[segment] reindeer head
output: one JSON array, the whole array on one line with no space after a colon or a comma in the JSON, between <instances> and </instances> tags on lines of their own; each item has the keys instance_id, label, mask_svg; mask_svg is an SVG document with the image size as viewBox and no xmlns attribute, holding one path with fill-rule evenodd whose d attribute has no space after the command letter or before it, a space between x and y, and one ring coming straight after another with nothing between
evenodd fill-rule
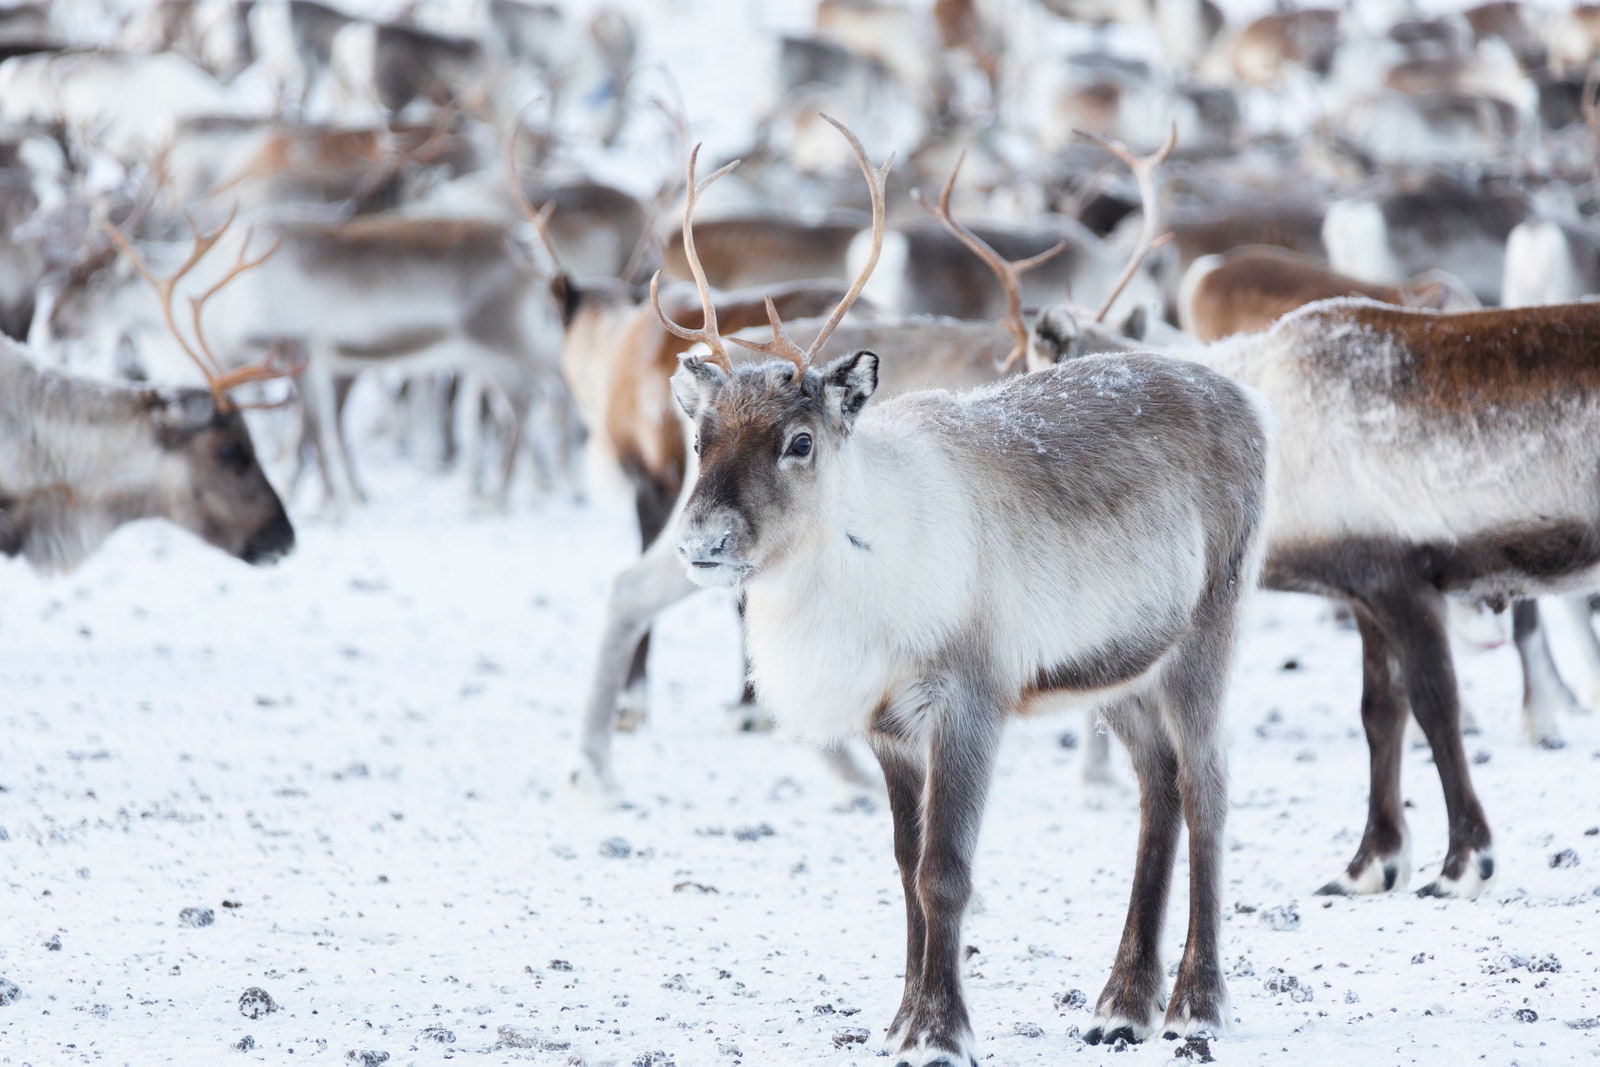
<instances>
[{"instance_id":1,"label":"reindeer head","mask_svg":"<svg viewBox=\"0 0 1600 1067\"><path fill-rule=\"evenodd\" d=\"M684 250L702 300L705 325L696 331L683 328L662 313L658 295L659 271L651 284L651 301L664 326L677 337L704 343L709 353L684 355L671 383L674 395L694 425L699 474L680 522L678 549L693 580L702 585L734 585L777 561L805 530L832 471L838 470L854 420L877 386L878 358L872 352L858 352L817 369L812 361L860 293L877 262L885 227L885 185L893 158L874 170L857 138L832 119L826 119L847 138L872 191L873 247L859 275L807 350L802 350L785 334L771 298L765 303L774 336L764 343L731 338L743 347L779 358L757 365L733 366L718 331L716 309L692 236L692 211L698 195L734 163L697 184L694 171L698 148L690 155L683 232Z\"/></svg>"},{"instance_id":2,"label":"reindeer head","mask_svg":"<svg viewBox=\"0 0 1600 1067\"><path fill-rule=\"evenodd\" d=\"M678 551L695 583L709 586L735 584L778 560L811 526L815 504L844 453L854 420L878 385L878 357L866 350L832 361L823 368L805 367L797 377L793 364L781 361L740 365L730 373L712 361L688 356L672 380L673 393L694 425L699 474L680 523Z\"/></svg>"},{"instance_id":3,"label":"reindeer head","mask_svg":"<svg viewBox=\"0 0 1600 1067\"><path fill-rule=\"evenodd\" d=\"M247 426L236 407L219 407L209 389L148 389L142 393L162 456L160 514L213 546L254 566L275 563L294 548L295 534L287 514L259 464Z\"/></svg>"}]
</instances>

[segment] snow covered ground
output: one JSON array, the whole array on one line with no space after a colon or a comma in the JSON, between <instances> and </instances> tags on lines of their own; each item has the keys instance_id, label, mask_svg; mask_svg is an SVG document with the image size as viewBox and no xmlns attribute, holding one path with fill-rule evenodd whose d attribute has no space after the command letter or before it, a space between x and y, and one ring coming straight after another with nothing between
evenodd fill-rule
<instances>
[{"instance_id":1,"label":"snow covered ground","mask_svg":"<svg viewBox=\"0 0 1600 1067\"><path fill-rule=\"evenodd\" d=\"M21 994L0 1008L0 1064L344 1062L351 1052L388 1053L391 1063L870 1064L900 993L902 909L885 805L845 804L810 750L722 729L723 704L737 693L734 613L707 593L666 617L655 654L654 721L616 746L632 807L606 815L583 810L565 790L562 773L591 659L606 578L632 551L627 520L604 506L547 498L496 516L472 513L458 484L367 458L378 501L341 521L301 519L301 549L276 570L252 571L163 526L127 529L76 576L46 583L14 563L0 569L0 972ZM1359 727L1357 642L1311 600L1271 596L1258 603L1228 706L1233 773L1224 942L1238 1027L1209 1049L1220 1063L1567 1063L1600 1055L1600 720L1566 720L1564 751L1533 751L1517 738L1515 659L1506 647L1468 664L1465 682L1484 722L1473 773L1496 832L1497 881L1479 902L1312 896L1354 851L1364 809L1367 755ZM1089 810L1077 771L1083 721L1059 715L1011 726L977 864L981 901L967 920L967 985L983 1063L1171 1062L1175 1047L1159 1040L1120 1054L1079 1042L1119 935L1133 864L1136 814L1126 798ZM1404 774L1421 886L1443 855L1445 813L1427 752L1410 751ZM1182 940L1186 875L1181 862L1167 939L1172 960ZM239 1001L253 987L269 993L278 1010L246 1019ZM211 925L186 924L189 909L209 909Z\"/></svg>"}]
</instances>

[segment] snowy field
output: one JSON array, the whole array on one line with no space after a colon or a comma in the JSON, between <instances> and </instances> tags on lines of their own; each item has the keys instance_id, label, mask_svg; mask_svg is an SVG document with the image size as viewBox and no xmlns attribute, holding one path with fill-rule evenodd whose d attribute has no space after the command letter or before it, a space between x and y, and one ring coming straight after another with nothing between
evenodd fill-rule
<instances>
[{"instance_id":1,"label":"snowy field","mask_svg":"<svg viewBox=\"0 0 1600 1067\"><path fill-rule=\"evenodd\" d=\"M653 722L616 746L631 807L608 815L584 810L564 788L562 773L587 679L606 578L632 551L627 520L602 506L549 498L494 515L473 514L459 485L368 459L379 501L341 521L302 519L300 550L275 570L253 571L164 526L130 527L74 577L46 583L15 563L0 568L0 870L4 883L0 973L21 995L0 1009L0 1064L312 1062L506 1062L642 1065L887 1063L876 1050L900 994L903 916L885 803L845 803L810 750L723 728L723 705L736 694L736 637L730 604L704 593L664 619L654 660ZM1475 779L1496 832L1497 881L1479 902L1312 896L1355 850L1364 809L1367 753L1358 723L1358 643L1310 599L1268 597L1258 603L1227 708L1233 777L1223 943L1238 1026L1209 1050L1219 1063L1565 1063L1600 1055L1600 720L1566 720L1564 751L1534 751L1518 739L1516 663L1508 647L1473 660L1464 673L1485 732L1469 740ZM966 983L983 1063L1171 1062L1175 1046L1159 1040L1119 1053L1080 1043L1119 935L1133 866L1136 814L1126 796L1091 811L1078 777L1083 721L1056 715L1011 726L977 861L980 901L966 923ZM1444 853L1444 805L1426 750L1411 750L1404 771L1420 886ZM1166 942L1175 961L1182 938L1186 877L1181 862ZM246 1019L239 1001L253 987L269 993L278 1010Z\"/></svg>"}]
</instances>

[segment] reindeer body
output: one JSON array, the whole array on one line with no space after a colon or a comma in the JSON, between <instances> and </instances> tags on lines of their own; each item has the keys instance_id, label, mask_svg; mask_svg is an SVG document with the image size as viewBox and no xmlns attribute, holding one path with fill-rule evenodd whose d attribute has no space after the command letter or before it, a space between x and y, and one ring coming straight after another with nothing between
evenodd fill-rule
<instances>
[{"instance_id":1,"label":"reindeer body","mask_svg":"<svg viewBox=\"0 0 1600 1067\"><path fill-rule=\"evenodd\" d=\"M877 358L865 351L802 374L781 362L721 369L688 356L672 386L698 430L699 474L679 525L678 552L696 583L740 586L746 597L752 674L762 697L792 731L818 740L864 734L879 757L889 789L908 923L905 991L888 1046L908 1064L966 1063L973 1055L959 975L960 923L970 894L972 857L1003 720L1037 694L1066 694L1109 707L1105 716L1130 749L1144 794L1141 846L1124 940L1087 1040L1142 1039L1156 1027L1166 978L1157 949L1181 810L1192 840L1189 937L1165 1022L1177 1034L1228 1023L1218 944L1221 836L1226 799L1219 714L1241 599L1257 575L1266 499L1268 420L1252 392L1195 365L1149 356L1097 356L965 393L916 392L861 411L876 385Z\"/></svg>"},{"instance_id":2,"label":"reindeer body","mask_svg":"<svg viewBox=\"0 0 1600 1067\"><path fill-rule=\"evenodd\" d=\"M69 377L34 365L20 346L0 340L0 555L24 557L37 571L62 572L75 568L121 525L141 518L167 518L221 549L251 563L272 563L293 548L294 532L280 502L257 464L246 428L238 412L218 412L211 395L201 390L161 391L117 386Z\"/></svg>"}]
</instances>

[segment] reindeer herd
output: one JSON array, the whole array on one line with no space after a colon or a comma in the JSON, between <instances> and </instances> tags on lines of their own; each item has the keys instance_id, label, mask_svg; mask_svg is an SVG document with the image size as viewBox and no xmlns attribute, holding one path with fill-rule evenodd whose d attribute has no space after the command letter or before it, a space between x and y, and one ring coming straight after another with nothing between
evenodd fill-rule
<instances>
[{"instance_id":1,"label":"reindeer herd","mask_svg":"<svg viewBox=\"0 0 1600 1067\"><path fill-rule=\"evenodd\" d=\"M888 1031L889 1053L910 1066L977 1062L959 961L975 849L1003 722L1053 699L1091 708L1128 750L1142 799L1137 861L1123 938L1086 1038L1093 1043L1223 1031L1231 1022L1219 945L1226 779L1221 718L1242 606L1256 587L1329 597L1351 611L1362 647L1360 716L1370 752L1370 806L1357 852L1321 893L1370 894L1406 887L1413 871L1399 776L1408 720L1422 727L1443 789L1450 828L1443 864L1422 895L1475 898L1495 876L1494 842L1466 760L1449 619L1463 605L1512 613L1529 741L1559 746L1558 714L1600 699L1600 651L1586 599L1600 581L1600 204L1594 179L1600 155L1600 15L1496 2L1429 18L1397 3L1289 10L1241 21L1207 0L818 1L808 29L760 30L759 91L725 100L745 149L703 179L671 63L651 65L647 24L612 7L584 16L521 0L411 6L387 21L310 0L157 0L121 22L84 1L0 9L0 187L8 231L0 266L0 551L45 572L72 569L124 522L161 517L250 564L277 562L296 535L265 470L317 474L327 507L357 507L366 493L344 423L354 389L377 398L386 432L429 438L444 465L472 445L478 494L507 507L529 455L537 488L573 488L577 445L631 491L643 555L614 578L569 782L603 807L622 797L610 747L647 714L650 627L658 613L703 585L734 590L747 645L741 725L775 719L862 781L841 740L864 737L887 785L908 921L904 997ZM1189 933L1170 993L1158 948L1180 826L1189 829ZM1576 695L1554 667L1535 597L1575 621L1586 677Z\"/></svg>"}]
</instances>

